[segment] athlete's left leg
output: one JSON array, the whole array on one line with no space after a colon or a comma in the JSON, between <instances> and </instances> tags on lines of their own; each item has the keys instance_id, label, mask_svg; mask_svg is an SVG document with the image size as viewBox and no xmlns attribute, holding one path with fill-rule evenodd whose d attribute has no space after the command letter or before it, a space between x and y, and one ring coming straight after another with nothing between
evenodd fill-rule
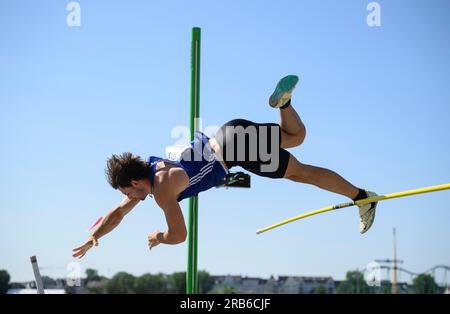
<instances>
[{"instance_id":1,"label":"athlete's left leg","mask_svg":"<svg viewBox=\"0 0 450 314\"><path fill-rule=\"evenodd\" d=\"M291 153L290 155L288 165L284 177L296 182L311 184L323 189L346 196L352 199L356 198L359 192L359 189L335 172L328 169L305 164L300 163Z\"/></svg>"},{"instance_id":2,"label":"athlete's left leg","mask_svg":"<svg viewBox=\"0 0 450 314\"><path fill-rule=\"evenodd\" d=\"M328 169L300 163L291 153L284 177L296 182L311 184L323 189L349 197L354 201L369 197L376 196L377 194L373 192L358 188L353 185L337 173ZM359 205L360 224L359 227L360 233L364 233L368 231L372 225L375 217L375 213L377 202L361 205Z\"/></svg>"}]
</instances>

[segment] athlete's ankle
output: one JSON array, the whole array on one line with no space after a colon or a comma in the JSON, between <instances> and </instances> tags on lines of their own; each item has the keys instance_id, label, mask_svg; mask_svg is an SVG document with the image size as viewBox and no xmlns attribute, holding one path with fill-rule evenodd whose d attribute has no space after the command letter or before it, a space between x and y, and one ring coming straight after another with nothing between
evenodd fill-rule
<instances>
[{"instance_id":1,"label":"athlete's ankle","mask_svg":"<svg viewBox=\"0 0 450 314\"><path fill-rule=\"evenodd\" d=\"M288 108L291 104L291 99L289 99L287 103L281 107L280 108L280 109L284 109Z\"/></svg>"},{"instance_id":2,"label":"athlete's ankle","mask_svg":"<svg viewBox=\"0 0 450 314\"><path fill-rule=\"evenodd\" d=\"M356 201L362 199L369 197L368 196L365 190L361 189L358 189L358 194L351 200Z\"/></svg>"}]
</instances>

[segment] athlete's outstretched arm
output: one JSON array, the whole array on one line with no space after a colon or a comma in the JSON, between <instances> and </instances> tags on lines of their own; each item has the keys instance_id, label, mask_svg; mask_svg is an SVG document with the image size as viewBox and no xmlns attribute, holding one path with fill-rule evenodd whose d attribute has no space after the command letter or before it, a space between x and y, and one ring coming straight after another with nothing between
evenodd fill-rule
<instances>
[{"instance_id":1,"label":"athlete's outstretched arm","mask_svg":"<svg viewBox=\"0 0 450 314\"><path fill-rule=\"evenodd\" d=\"M120 224L124 216L130 212L140 201L137 199L129 199L126 195L121 203L117 206L111 210L104 216L99 224L94 231L93 231L84 244L74 249L73 250L73 257L82 258L91 247L98 245L98 239L111 231Z\"/></svg>"},{"instance_id":2,"label":"athlete's outstretched arm","mask_svg":"<svg viewBox=\"0 0 450 314\"><path fill-rule=\"evenodd\" d=\"M177 201L173 200L174 201L168 201L165 203L157 203L163 209L165 216L168 228L166 232L161 232L157 230L148 236L150 249L155 246L161 243L166 244L178 244L184 242L187 236L187 231L184 219L181 208Z\"/></svg>"},{"instance_id":3,"label":"athlete's outstretched arm","mask_svg":"<svg viewBox=\"0 0 450 314\"><path fill-rule=\"evenodd\" d=\"M148 236L149 246L150 249L155 246L161 243L166 244L178 244L184 242L187 236L187 231L182 211L177 199L177 197L181 191L185 189L188 182L186 174L179 172L175 172L168 174L168 177L155 188L155 201L164 212L168 228L166 232L161 232L158 230L152 233Z\"/></svg>"}]
</instances>

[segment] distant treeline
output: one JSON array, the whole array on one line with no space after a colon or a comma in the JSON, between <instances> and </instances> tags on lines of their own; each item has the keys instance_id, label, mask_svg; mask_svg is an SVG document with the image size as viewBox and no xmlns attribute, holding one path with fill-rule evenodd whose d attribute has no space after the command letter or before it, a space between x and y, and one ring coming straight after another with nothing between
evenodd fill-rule
<instances>
[{"instance_id":1,"label":"distant treeline","mask_svg":"<svg viewBox=\"0 0 450 314\"><path fill-rule=\"evenodd\" d=\"M97 270L91 269L86 269L86 277L80 280L80 285L71 287L66 284L65 280L55 280L46 276L43 277L44 286L46 289L59 288L64 288L67 293L71 294L75 293L94 294L182 294L186 292L186 272L178 272L168 275L160 273L158 274L144 274L140 276L135 276L125 272L116 273L111 279L98 275ZM351 271L346 273L346 279L340 282L336 287L335 292L339 294L354 294L391 293L392 287L391 283L387 282L377 287L369 286L365 280L363 272L358 271ZM430 294L443 293L443 288L438 286L432 276L427 274L421 274L414 278L412 285L408 285L399 290L399 293L407 293ZM212 293L212 289L215 284L214 278L206 271L198 271L198 293ZM10 283L10 274L5 270L0 270L0 294L4 294L11 288L27 288L23 283ZM225 285L214 289L214 293L240 293L232 287ZM313 293L325 293L324 287L319 286Z\"/></svg>"}]
</instances>

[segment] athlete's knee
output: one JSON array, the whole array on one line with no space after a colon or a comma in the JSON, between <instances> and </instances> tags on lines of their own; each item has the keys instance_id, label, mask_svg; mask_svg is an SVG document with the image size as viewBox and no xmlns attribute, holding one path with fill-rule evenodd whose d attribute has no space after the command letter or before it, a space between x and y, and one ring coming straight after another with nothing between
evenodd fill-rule
<instances>
[{"instance_id":1,"label":"athlete's knee","mask_svg":"<svg viewBox=\"0 0 450 314\"><path fill-rule=\"evenodd\" d=\"M306 135L306 130L304 127L300 127L302 128L295 133L291 134L289 134L289 146L292 147L300 146L304 142Z\"/></svg>"},{"instance_id":2,"label":"athlete's knee","mask_svg":"<svg viewBox=\"0 0 450 314\"><path fill-rule=\"evenodd\" d=\"M299 131L296 134L297 145L301 145L304 141L306 136L306 129L304 125L302 124Z\"/></svg>"}]
</instances>

